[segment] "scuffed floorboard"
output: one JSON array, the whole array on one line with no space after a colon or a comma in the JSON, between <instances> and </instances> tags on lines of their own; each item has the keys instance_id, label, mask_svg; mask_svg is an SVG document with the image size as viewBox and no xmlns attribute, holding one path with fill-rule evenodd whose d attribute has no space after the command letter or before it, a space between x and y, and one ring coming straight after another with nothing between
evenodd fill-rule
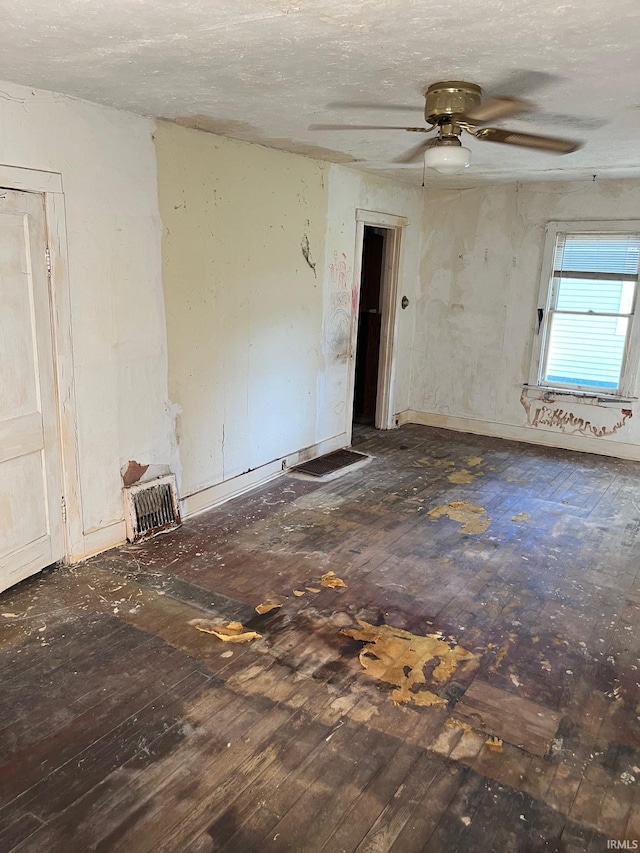
<instances>
[{"instance_id":1,"label":"scuffed floorboard","mask_svg":"<svg viewBox=\"0 0 640 853\"><path fill-rule=\"evenodd\" d=\"M456 716L466 719L473 727L495 739L509 742L531 754L543 757L551 751L561 717L560 713L521 697L489 685L476 678L455 707ZM521 684L518 678L514 676L517 687Z\"/></svg>"},{"instance_id":2,"label":"scuffed floorboard","mask_svg":"<svg viewBox=\"0 0 640 853\"><path fill-rule=\"evenodd\" d=\"M391 433L359 428L353 446L375 457L367 467L325 484L285 477L140 546L117 549L77 567L47 572L0 596L0 851L168 851L195 853L285 851L476 852L605 851L609 840L640 840L639 614L639 465L407 425ZM221 641L190 623L203 626L237 624L261 637L242 644ZM267 601L283 605L260 615L255 608Z\"/></svg>"}]
</instances>

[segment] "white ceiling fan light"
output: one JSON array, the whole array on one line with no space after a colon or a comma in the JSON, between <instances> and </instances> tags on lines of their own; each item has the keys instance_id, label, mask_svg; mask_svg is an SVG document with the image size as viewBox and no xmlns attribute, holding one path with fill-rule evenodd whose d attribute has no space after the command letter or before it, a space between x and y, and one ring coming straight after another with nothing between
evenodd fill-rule
<instances>
[{"instance_id":1,"label":"white ceiling fan light","mask_svg":"<svg viewBox=\"0 0 640 853\"><path fill-rule=\"evenodd\" d=\"M471 160L471 150L463 146L458 140L458 144L436 144L425 151L424 158L424 162L426 167L437 171L443 174L455 174L463 172L469 165Z\"/></svg>"}]
</instances>

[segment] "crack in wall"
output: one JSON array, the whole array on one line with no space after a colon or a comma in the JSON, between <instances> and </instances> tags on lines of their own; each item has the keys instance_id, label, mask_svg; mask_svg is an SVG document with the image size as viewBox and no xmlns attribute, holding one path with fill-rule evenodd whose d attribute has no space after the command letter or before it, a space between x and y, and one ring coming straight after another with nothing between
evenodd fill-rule
<instances>
[{"instance_id":1,"label":"crack in wall","mask_svg":"<svg viewBox=\"0 0 640 853\"><path fill-rule=\"evenodd\" d=\"M315 277L317 278L316 263L312 260L309 241L308 235L305 233L303 236L301 243L301 248L303 256L306 262L313 272Z\"/></svg>"}]
</instances>

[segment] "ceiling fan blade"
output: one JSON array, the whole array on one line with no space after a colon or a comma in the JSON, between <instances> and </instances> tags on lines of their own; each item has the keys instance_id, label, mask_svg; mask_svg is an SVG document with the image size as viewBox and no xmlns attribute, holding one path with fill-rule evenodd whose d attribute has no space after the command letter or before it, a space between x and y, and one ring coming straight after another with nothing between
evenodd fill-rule
<instances>
[{"instance_id":1,"label":"ceiling fan blade","mask_svg":"<svg viewBox=\"0 0 640 853\"><path fill-rule=\"evenodd\" d=\"M518 132L495 128L483 128L475 133L476 139L544 150L563 154L570 153L581 147L581 142L574 140Z\"/></svg>"},{"instance_id":2,"label":"ceiling fan blade","mask_svg":"<svg viewBox=\"0 0 640 853\"><path fill-rule=\"evenodd\" d=\"M479 124L526 112L533 112L534 106L523 99L508 97L486 99L474 109L468 112L465 117L469 119L473 122Z\"/></svg>"},{"instance_id":3,"label":"ceiling fan blade","mask_svg":"<svg viewBox=\"0 0 640 853\"><path fill-rule=\"evenodd\" d=\"M404 154L400 155L393 160L394 163L410 163L418 161L422 156L426 150L434 146L437 142L437 138L427 140L423 140L419 143L406 151Z\"/></svg>"},{"instance_id":4,"label":"ceiling fan blade","mask_svg":"<svg viewBox=\"0 0 640 853\"><path fill-rule=\"evenodd\" d=\"M543 110L533 115L521 116L518 121L540 123L541 125L562 126L571 127L577 130L590 130L597 129L604 126L608 123L606 119L602 119L591 117L577 116L569 114L548 112Z\"/></svg>"},{"instance_id":5,"label":"ceiling fan blade","mask_svg":"<svg viewBox=\"0 0 640 853\"><path fill-rule=\"evenodd\" d=\"M336 101L326 105L328 109L363 109L406 112L409 111L418 111L422 112L424 108L424 104L389 104L359 101L348 102Z\"/></svg>"},{"instance_id":6,"label":"ceiling fan blade","mask_svg":"<svg viewBox=\"0 0 640 853\"><path fill-rule=\"evenodd\" d=\"M428 132L434 128L418 127L390 126L338 124L311 124L308 129L311 130L318 130L322 131L329 130L399 130L415 132Z\"/></svg>"}]
</instances>

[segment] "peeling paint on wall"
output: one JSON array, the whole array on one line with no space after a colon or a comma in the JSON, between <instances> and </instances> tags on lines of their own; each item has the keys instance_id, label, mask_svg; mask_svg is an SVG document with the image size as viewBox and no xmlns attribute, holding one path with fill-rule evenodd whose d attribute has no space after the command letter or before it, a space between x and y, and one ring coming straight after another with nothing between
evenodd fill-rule
<instances>
[{"instance_id":1,"label":"peeling paint on wall","mask_svg":"<svg viewBox=\"0 0 640 853\"><path fill-rule=\"evenodd\" d=\"M127 466L122 468L122 478L124 487L128 487L138 482L147 471L149 467L149 464L144 465L130 459Z\"/></svg>"},{"instance_id":2,"label":"peeling paint on wall","mask_svg":"<svg viewBox=\"0 0 640 853\"><path fill-rule=\"evenodd\" d=\"M525 390L521 395L521 403L526 413L528 426L537 427L551 427L567 434L576 434L600 437L616 434L632 416L632 411L628 409L621 409L619 417L616 410L606 406L599 406L593 403L589 404L596 410L588 419L579 415L569 409L552 404L556 401L548 401L530 398Z\"/></svg>"},{"instance_id":3,"label":"peeling paint on wall","mask_svg":"<svg viewBox=\"0 0 640 853\"><path fill-rule=\"evenodd\" d=\"M538 289L547 222L588 219L599 220L633 219L636 215L640 180L593 181L493 183L462 190L429 185L424 200L424 231L421 247L421 294L415 305L415 327L410 378L410 410L421 414L420 421L446 427L565 447L578 450L637 457L640 440L640 418L625 420L620 407L636 408L624 402L614 405L610 400L597 409L588 399L556 395L556 400L545 399L547 410L539 413L535 430L532 423L541 404L537 402L529 420L525 418L519 395L531 374L531 356L537 342ZM639 397L640 382L637 377L633 386L625 389L631 397ZM528 387L528 398L543 395Z\"/></svg>"}]
</instances>

